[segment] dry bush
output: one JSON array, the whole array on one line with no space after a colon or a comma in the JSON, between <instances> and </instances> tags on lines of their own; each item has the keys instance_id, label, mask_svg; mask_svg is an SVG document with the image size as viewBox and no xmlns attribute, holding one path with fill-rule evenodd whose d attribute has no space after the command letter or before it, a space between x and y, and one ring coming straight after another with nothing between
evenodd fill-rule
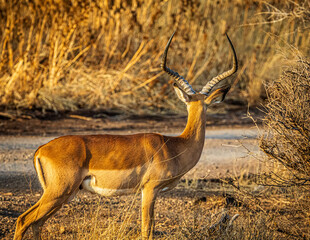
<instances>
[{"instance_id":1,"label":"dry bush","mask_svg":"<svg viewBox=\"0 0 310 240\"><path fill-rule=\"evenodd\" d=\"M266 117L263 122L268 133L261 138L260 148L270 157L270 161L278 165L285 173L278 172L273 179L275 184L279 184L284 186L299 185L310 186L310 123L309 119L310 113L310 66L309 62L301 61L297 66L286 69L279 80L269 84L267 88L268 96L268 103L266 106Z\"/></svg>"},{"instance_id":2,"label":"dry bush","mask_svg":"<svg viewBox=\"0 0 310 240\"><path fill-rule=\"evenodd\" d=\"M284 71L279 80L267 84L268 102L265 108L266 112L266 116L263 121L266 132L261 138L260 147L268 156L267 162L268 172L259 180L263 180L263 184L276 187L273 191L275 193L270 192L268 198L275 203L280 213L282 208L282 214L277 224L286 225L281 229L293 235L306 238L310 238L310 230L309 226L310 216L310 134L310 123L309 119L310 113L310 63L300 59L294 66L287 67ZM284 221L283 215L287 215Z\"/></svg>"},{"instance_id":3,"label":"dry bush","mask_svg":"<svg viewBox=\"0 0 310 240\"><path fill-rule=\"evenodd\" d=\"M309 192L306 191L297 186L283 187L267 186L265 180L263 183L261 176L257 176L256 182L260 184L253 188L251 188L244 186L237 186L238 179L234 179L233 185L238 187L233 195L240 206L236 210L240 215L234 226L232 234L238 236L245 236L241 239L310 239L309 214L310 210L309 197Z\"/></svg>"},{"instance_id":4,"label":"dry bush","mask_svg":"<svg viewBox=\"0 0 310 240\"><path fill-rule=\"evenodd\" d=\"M306 26L309 19L309 1L259 1L203 1L199 0L185 1L161 1L157 0L145 1L80 1L74 0L46 1L15 0L0 2L0 105L8 109L23 109L28 108L51 109L55 111L82 109L119 109L126 112L164 112L177 110L179 105L167 83L168 76L163 77L159 68L160 58L167 40L173 31L178 30L169 57L169 65L180 72L198 89L215 75L229 68L231 57L228 44L223 34L228 31L237 51L241 67L238 77L240 81L235 92L237 98L246 98L250 104L254 104L262 97L262 79L271 79L279 73L278 67L281 54L277 53L277 48L289 43L307 54L310 41L309 30Z\"/></svg>"}]
</instances>

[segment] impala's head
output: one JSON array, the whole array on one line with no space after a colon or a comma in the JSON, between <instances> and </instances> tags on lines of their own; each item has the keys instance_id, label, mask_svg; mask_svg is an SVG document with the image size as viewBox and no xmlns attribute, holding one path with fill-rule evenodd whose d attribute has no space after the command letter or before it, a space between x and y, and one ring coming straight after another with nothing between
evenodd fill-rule
<instances>
[{"instance_id":1,"label":"impala's head","mask_svg":"<svg viewBox=\"0 0 310 240\"><path fill-rule=\"evenodd\" d=\"M175 82L173 86L178 96L182 101L188 105L189 103L199 101L204 101L208 105L214 103L218 103L223 101L231 86L229 85L225 85L221 87L214 90L214 86L220 82L227 78L236 72L238 68L237 57L232 43L229 38L227 34L226 35L231 47L234 56L233 61L233 67L229 70L215 77L205 85L199 93L196 93L190 84L181 76L176 72L170 69L166 65L167 55L170 44L174 35L174 32L167 43L162 59L161 66L162 69L174 78Z\"/></svg>"}]
</instances>

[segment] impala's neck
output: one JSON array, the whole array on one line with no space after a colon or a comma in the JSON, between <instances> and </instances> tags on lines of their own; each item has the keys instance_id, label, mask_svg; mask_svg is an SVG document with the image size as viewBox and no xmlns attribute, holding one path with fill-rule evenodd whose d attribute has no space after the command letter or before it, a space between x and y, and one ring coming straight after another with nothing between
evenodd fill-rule
<instances>
[{"instance_id":1,"label":"impala's neck","mask_svg":"<svg viewBox=\"0 0 310 240\"><path fill-rule=\"evenodd\" d=\"M201 101L196 101L194 102L190 102L187 107L188 113L188 117L187 124L182 134L181 133L181 137L190 141L193 141L192 144L200 142L204 142L205 134L206 114L206 109L203 102Z\"/></svg>"},{"instance_id":2,"label":"impala's neck","mask_svg":"<svg viewBox=\"0 0 310 240\"><path fill-rule=\"evenodd\" d=\"M188 119L187 124L183 132L180 136L184 140L185 148L184 156L181 161L183 162L182 165L184 167L183 171L186 172L196 165L201 155L202 150L204 145L205 135L206 113L206 108L202 101L196 101L194 102L190 102L187 107L188 111Z\"/></svg>"}]
</instances>

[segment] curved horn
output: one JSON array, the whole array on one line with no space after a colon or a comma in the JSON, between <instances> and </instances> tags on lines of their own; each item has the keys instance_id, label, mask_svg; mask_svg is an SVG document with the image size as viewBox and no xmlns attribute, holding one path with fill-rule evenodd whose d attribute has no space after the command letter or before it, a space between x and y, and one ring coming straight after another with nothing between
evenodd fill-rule
<instances>
[{"instance_id":1,"label":"curved horn","mask_svg":"<svg viewBox=\"0 0 310 240\"><path fill-rule=\"evenodd\" d=\"M181 76L176 72L175 72L167 67L166 64L168 50L173 37L175 33L175 31L170 38L167 44L163 55L161 64L161 68L171 76L173 77L176 82L186 93L190 95L195 94L195 92L191 86L188 82L188 81L184 79L185 78Z\"/></svg>"},{"instance_id":2,"label":"curved horn","mask_svg":"<svg viewBox=\"0 0 310 240\"><path fill-rule=\"evenodd\" d=\"M226 36L230 44L233 54L233 67L229 70L215 77L210 81L206 84L200 92L200 94L208 95L212 89L216 84L230 76L235 73L238 69L238 65L236 53L233 45L230 39L226 33Z\"/></svg>"}]
</instances>

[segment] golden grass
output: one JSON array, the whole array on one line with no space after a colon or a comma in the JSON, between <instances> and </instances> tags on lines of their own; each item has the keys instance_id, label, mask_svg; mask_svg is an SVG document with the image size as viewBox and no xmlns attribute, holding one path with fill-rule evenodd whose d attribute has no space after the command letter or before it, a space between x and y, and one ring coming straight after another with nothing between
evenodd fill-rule
<instances>
[{"instance_id":1,"label":"golden grass","mask_svg":"<svg viewBox=\"0 0 310 240\"><path fill-rule=\"evenodd\" d=\"M0 105L8 109L28 109L35 108L58 111L82 109L117 109L127 112L143 113L175 111L179 108L171 89L168 85L168 77L162 74L159 67L161 54L168 39L174 30L178 30L168 57L169 65L184 75L195 88L199 89L213 76L229 68L231 61L228 42L223 35L227 30L237 50L241 68L237 77L241 80L235 89L236 97L245 99L251 104L256 104L263 94L262 80L274 79L279 73L281 51L288 51L289 45L299 50L301 54L309 54L310 33L307 27L309 8L307 1L246 1L160 1L156 0L146 1L78 1L74 0L46 1L0 1L1 17L0 30Z\"/></svg>"}]
</instances>

